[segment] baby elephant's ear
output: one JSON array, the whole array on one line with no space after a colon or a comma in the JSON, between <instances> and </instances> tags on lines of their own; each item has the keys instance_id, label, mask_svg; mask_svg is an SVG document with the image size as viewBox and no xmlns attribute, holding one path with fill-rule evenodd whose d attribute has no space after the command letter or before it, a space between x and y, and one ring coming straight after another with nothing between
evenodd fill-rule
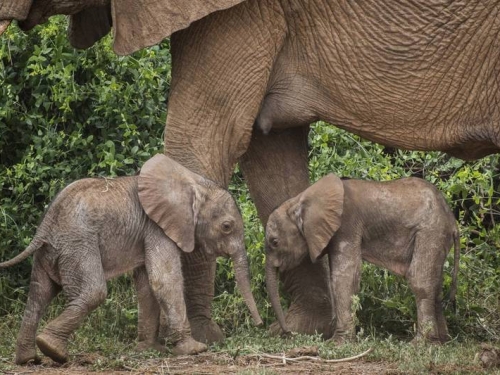
<instances>
[{"instance_id":1,"label":"baby elephant's ear","mask_svg":"<svg viewBox=\"0 0 500 375\"><path fill-rule=\"evenodd\" d=\"M341 218L343 210L344 194L343 182L335 175L329 174L316 182L298 196L300 196L298 206L300 211L301 229L308 245L310 257L313 263L322 255L323 251L341 224Z\"/></svg>"},{"instance_id":2,"label":"baby elephant's ear","mask_svg":"<svg viewBox=\"0 0 500 375\"><path fill-rule=\"evenodd\" d=\"M202 178L163 154L157 154L146 162L142 168L139 176L138 189L139 200L148 217L159 225L167 236L175 242L179 248L186 252L192 252L195 246L195 226L201 199L196 178Z\"/></svg>"}]
</instances>

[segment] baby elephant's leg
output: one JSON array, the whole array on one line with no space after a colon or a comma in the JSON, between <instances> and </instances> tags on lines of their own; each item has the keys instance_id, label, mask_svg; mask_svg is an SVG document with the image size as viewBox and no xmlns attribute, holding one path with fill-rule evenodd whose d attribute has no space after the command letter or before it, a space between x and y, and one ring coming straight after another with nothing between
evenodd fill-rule
<instances>
[{"instance_id":1,"label":"baby elephant's leg","mask_svg":"<svg viewBox=\"0 0 500 375\"><path fill-rule=\"evenodd\" d=\"M410 266L407 272L406 277L412 290L415 295L417 308L417 335L415 339L418 340L423 338L432 342L442 342L442 335L440 335L439 327L443 325L444 317L442 314L441 302L443 266L446 254L442 244L435 240L439 239L441 234L435 233L420 232L416 235L413 256Z\"/></svg>"},{"instance_id":2,"label":"baby elephant's leg","mask_svg":"<svg viewBox=\"0 0 500 375\"><path fill-rule=\"evenodd\" d=\"M100 255L93 249L79 249L76 245L70 256L61 255L58 261L59 270L63 290L68 300L67 307L59 316L47 324L44 330L36 339L37 345L42 352L54 360L63 363L68 360L67 346L69 337L81 324L87 315L105 301L107 293L105 277L101 262Z\"/></svg>"},{"instance_id":3,"label":"baby elephant's leg","mask_svg":"<svg viewBox=\"0 0 500 375\"><path fill-rule=\"evenodd\" d=\"M16 358L15 360L17 364L23 364L31 360L37 362L40 360L36 355L35 338L38 325L41 318L46 308L59 290L59 287L52 281L39 262L36 261L36 255L32 271L28 299L19 333L18 333L16 349Z\"/></svg>"},{"instance_id":4,"label":"baby elephant's leg","mask_svg":"<svg viewBox=\"0 0 500 375\"><path fill-rule=\"evenodd\" d=\"M340 343L354 338L355 334L355 329L354 316L355 312L352 308L352 297L359 292L361 269L362 262L360 250L356 245L343 242L333 251L330 251L329 255L330 269L330 284L335 325L333 340Z\"/></svg>"},{"instance_id":5,"label":"baby elephant's leg","mask_svg":"<svg viewBox=\"0 0 500 375\"><path fill-rule=\"evenodd\" d=\"M137 349L140 351L150 349L154 349L161 352L165 351L165 347L158 342L160 312L160 308L153 292L150 286L146 269L144 266L135 269L133 274L134 284L136 289L138 302L138 340Z\"/></svg>"},{"instance_id":6,"label":"baby elephant's leg","mask_svg":"<svg viewBox=\"0 0 500 375\"><path fill-rule=\"evenodd\" d=\"M450 341L451 338L449 334L447 325L443 309L443 304L442 293L439 293L435 304L436 308L436 315L438 327L439 339L440 342L443 343ZM442 275L441 278L442 280ZM442 282L441 285L442 287Z\"/></svg>"},{"instance_id":7,"label":"baby elephant's leg","mask_svg":"<svg viewBox=\"0 0 500 375\"><path fill-rule=\"evenodd\" d=\"M182 271L180 255L180 251L173 241L168 238L161 232L154 235L147 236L145 243L145 264L149 280L150 286L162 310L166 313L169 325L169 339L174 345L173 353L177 355L188 354L195 354L207 350L207 346L194 340L191 336L191 331L189 321L187 317L186 307L184 297ZM155 232L160 232L158 228Z\"/></svg>"}]
</instances>

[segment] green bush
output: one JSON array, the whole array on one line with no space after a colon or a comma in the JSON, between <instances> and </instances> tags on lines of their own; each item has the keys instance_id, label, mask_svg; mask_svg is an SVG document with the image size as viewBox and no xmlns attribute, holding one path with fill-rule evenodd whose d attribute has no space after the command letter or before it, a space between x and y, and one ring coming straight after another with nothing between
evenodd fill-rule
<instances>
[{"instance_id":1,"label":"green bush","mask_svg":"<svg viewBox=\"0 0 500 375\"><path fill-rule=\"evenodd\" d=\"M169 41L127 57L117 57L111 50L109 37L86 51L77 51L69 46L65 32L66 19L54 17L49 23L25 36L13 27L1 39L0 60L0 260L8 259L25 248L34 234L43 212L56 193L69 182L87 176L131 175L153 154L161 152L170 74ZM457 310L446 309L452 333L456 335L489 339L498 338L500 331L500 274L498 212L499 196L498 156L492 156L473 163L467 163L440 153L427 153L392 150L366 141L319 121L313 126L310 135L310 174L313 182L330 171L345 177L384 180L413 175L427 179L444 192L459 221L462 234L462 253ZM404 335L413 330L416 312L413 297L404 280L383 270L365 263L359 300L361 308L357 315L365 332ZM264 273L263 230L241 174L236 172L229 187L241 209L246 224L246 242L251 265L253 288L261 313L268 323L275 319L265 292ZM84 336L89 326L95 331L129 340L135 336L136 302L129 278L123 277L111 283L108 301L94 313L79 333ZM234 292L234 273L229 260L218 259L214 318L229 332L252 325L241 296ZM0 273L0 317L22 313L29 283L30 261ZM450 288L451 254L445 266L445 288ZM53 317L60 308L60 298L48 313Z\"/></svg>"},{"instance_id":2,"label":"green bush","mask_svg":"<svg viewBox=\"0 0 500 375\"><path fill-rule=\"evenodd\" d=\"M43 27L39 27L27 36L12 26L1 39L0 52L0 259L7 259L26 248L45 209L57 192L70 182L80 178L99 175L110 176L134 174L146 159L163 150L163 132L166 116L166 106L170 77L170 58L168 41L128 57L117 57L110 48L109 37L94 47L84 51L76 51L69 45L65 31L66 19L54 18ZM0 314L11 312L12 300L25 299L30 272L30 262L25 262L2 273L0 280Z\"/></svg>"}]
</instances>

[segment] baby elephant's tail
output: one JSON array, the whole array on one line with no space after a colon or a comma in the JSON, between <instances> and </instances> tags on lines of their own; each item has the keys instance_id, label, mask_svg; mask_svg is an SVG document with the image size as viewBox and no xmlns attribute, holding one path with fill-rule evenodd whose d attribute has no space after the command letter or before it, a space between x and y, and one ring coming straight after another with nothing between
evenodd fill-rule
<instances>
[{"instance_id":1,"label":"baby elephant's tail","mask_svg":"<svg viewBox=\"0 0 500 375\"><path fill-rule=\"evenodd\" d=\"M43 246L44 242L35 236L35 237L28 246L25 250L12 259L4 262L0 264L0 268L6 268L14 265L24 260L31 255L38 249Z\"/></svg>"},{"instance_id":2,"label":"baby elephant's tail","mask_svg":"<svg viewBox=\"0 0 500 375\"><path fill-rule=\"evenodd\" d=\"M459 269L460 249L460 238L458 230L456 230L453 235L454 237L454 267L452 275L452 280L450 290L448 295L448 299L454 306L455 304L457 288L457 281Z\"/></svg>"}]
</instances>

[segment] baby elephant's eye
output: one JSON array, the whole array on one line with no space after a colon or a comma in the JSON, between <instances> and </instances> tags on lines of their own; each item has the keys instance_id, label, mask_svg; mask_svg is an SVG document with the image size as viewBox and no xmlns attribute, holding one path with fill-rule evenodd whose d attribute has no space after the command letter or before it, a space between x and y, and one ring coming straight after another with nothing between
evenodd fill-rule
<instances>
[{"instance_id":1,"label":"baby elephant's eye","mask_svg":"<svg viewBox=\"0 0 500 375\"><path fill-rule=\"evenodd\" d=\"M222 223L221 228L224 233L229 234L232 230L232 223L228 221L226 221Z\"/></svg>"},{"instance_id":2,"label":"baby elephant's eye","mask_svg":"<svg viewBox=\"0 0 500 375\"><path fill-rule=\"evenodd\" d=\"M270 240L270 244L275 248L278 247L279 243L279 240L277 238L273 238Z\"/></svg>"}]
</instances>

